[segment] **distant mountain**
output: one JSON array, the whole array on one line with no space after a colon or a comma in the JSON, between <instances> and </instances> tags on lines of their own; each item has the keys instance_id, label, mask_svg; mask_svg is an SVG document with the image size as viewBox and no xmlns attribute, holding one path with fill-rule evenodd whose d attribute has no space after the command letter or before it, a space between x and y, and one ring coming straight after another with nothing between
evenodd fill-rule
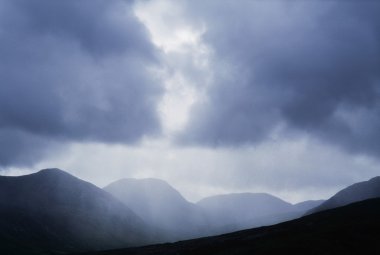
<instances>
[{"instance_id":1,"label":"distant mountain","mask_svg":"<svg viewBox=\"0 0 380 255\"><path fill-rule=\"evenodd\" d=\"M178 240L204 236L211 233L204 214L195 204L191 203L184 199L180 193L163 180L150 178L144 179L140 179L126 178L112 183L103 189L107 191L123 202L145 221L150 224L154 225L164 230L172 236L172 240Z\"/></svg>"},{"instance_id":2,"label":"distant mountain","mask_svg":"<svg viewBox=\"0 0 380 255\"><path fill-rule=\"evenodd\" d=\"M216 255L235 254L244 255L293 254L291 255L306 254L320 255L331 254L353 255L360 254L380 254L380 247L378 243L380 239L380 198L376 198L321 212L294 220L271 226L252 229L211 237L197 239L168 244L161 244L142 247L92 253L86 255L184 255Z\"/></svg>"},{"instance_id":3,"label":"distant mountain","mask_svg":"<svg viewBox=\"0 0 380 255\"><path fill-rule=\"evenodd\" d=\"M263 193L234 193L236 194L217 195L200 200L197 204L200 207L205 211L212 224L218 226L220 233L258 226L269 225L296 217L293 215L294 209L292 205L274 196Z\"/></svg>"},{"instance_id":4,"label":"distant mountain","mask_svg":"<svg viewBox=\"0 0 380 255\"><path fill-rule=\"evenodd\" d=\"M126 206L108 193L89 183L76 178L65 172L58 169L46 169L33 174L16 177L0 176L0 254L41 254L53 252L61 253L66 252L96 250L139 245L151 243L159 240L157 233L144 222Z\"/></svg>"},{"instance_id":5,"label":"distant mountain","mask_svg":"<svg viewBox=\"0 0 380 255\"><path fill-rule=\"evenodd\" d=\"M300 211L305 212L320 205L327 200L308 200L298 203L294 204L293 207L295 211Z\"/></svg>"},{"instance_id":6,"label":"distant mountain","mask_svg":"<svg viewBox=\"0 0 380 255\"><path fill-rule=\"evenodd\" d=\"M214 196L203 199L195 204L189 202L176 190L164 181L152 178L140 179L126 178L112 183L103 189L107 191L123 202L146 222L163 229L172 240L180 240L224 233L258 226L269 225L296 218L301 216L309 209L318 205L321 201L309 201L299 204L293 205L271 195L262 193L246 193L230 194Z\"/></svg>"},{"instance_id":7,"label":"distant mountain","mask_svg":"<svg viewBox=\"0 0 380 255\"><path fill-rule=\"evenodd\" d=\"M343 189L326 201L320 205L310 210L306 213L309 214L325 210L342 206L352 203L372 198L380 197L380 176L371 179L367 181L356 183Z\"/></svg>"}]
</instances>

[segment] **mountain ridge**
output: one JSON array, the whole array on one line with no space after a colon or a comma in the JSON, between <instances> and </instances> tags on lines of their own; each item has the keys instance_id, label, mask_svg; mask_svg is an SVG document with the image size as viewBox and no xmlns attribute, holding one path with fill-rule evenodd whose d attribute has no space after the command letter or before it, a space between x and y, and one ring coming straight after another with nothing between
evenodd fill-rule
<instances>
[{"instance_id":1,"label":"mountain ridge","mask_svg":"<svg viewBox=\"0 0 380 255\"><path fill-rule=\"evenodd\" d=\"M22 176L0 176L0 248L7 254L38 254L89 251L136 246L155 243L181 240L225 233L254 227L271 225L297 218L304 214L305 210L315 205L319 208L328 202L335 201L337 195L349 196L352 200L365 198L369 196L380 196L380 177L375 177L367 181L353 184L340 191L327 201L316 200L292 204L267 193L237 193L216 195L202 199L196 203L189 202L178 191L165 181L153 178L138 179L124 178L107 186L103 190L89 182L84 181L60 169L51 168L41 170L35 173Z\"/></svg>"},{"instance_id":2,"label":"mountain ridge","mask_svg":"<svg viewBox=\"0 0 380 255\"><path fill-rule=\"evenodd\" d=\"M312 254L316 255L335 254L355 255L358 254L376 254L380 253L380 248L377 243L380 238L380 219L378 216L380 213L380 198L375 198L358 202L341 207L323 211L297 219L269 226L239 231L221 235L190 240L166 244L160 244L141 247L104 251L92 253L86 253L82 255L159 255L163 254L168 255L218 255L235 254L246 255L253 254L262 255L273 254Z\"/></svg>"},{"instance_id":3,"label":"mountain ridge","mask_svg":"<svg viewBox=\"0 0 380 255\"><path fill-rule=\"evenodd\" d=\"M204 198L196 203L192 203L186 200L178 191L165 181L154 178L134 179L136 178L122 178L104 187L104 189L122 201L137 214L141 216L145 221L166 230L175 236L173 241L218 234L244 229L256 226L268 225L295 218L300 217L305 211L275 196L265 193L239 193L223 194Z\"/></svg>"},{"instance_id":4,"label":"mountain ridge","mask_svg":"<svg viewBox=\"0 0 380 255\"><path fill-rule=\"evenodd\" d=\"M345 188L339 191L334 195L320 205L308 211L306 214L309 214L321 211L338 207L346 205L352 203L372 198L380 197L380 176L376 176L366 181L358 182L348 186Z\"/></svg>"}]
</instances>

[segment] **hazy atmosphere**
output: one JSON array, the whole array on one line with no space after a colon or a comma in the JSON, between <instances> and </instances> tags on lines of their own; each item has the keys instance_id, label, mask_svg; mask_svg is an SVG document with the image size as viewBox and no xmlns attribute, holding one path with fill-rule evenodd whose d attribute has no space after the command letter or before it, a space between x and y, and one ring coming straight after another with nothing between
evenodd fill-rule
<instances>
[{"instance_id":1,"label":"hazy atmosphere","mask_svg":"<svg viewBox=\"0 0 380 255\"><path fill-rule=\"evenodd\" d=\"M101 188L123 177L141 178L154 177L167 181L189 200L194 202L210 195L239 192L266 192L292 203L312 199L326 199L344 187L380 175L380 1L304 1L198 0L85 0L81 1L21 0L0 0L0 175L21 175L52 167L60 168Z\"/></svg>"}]
</instances>

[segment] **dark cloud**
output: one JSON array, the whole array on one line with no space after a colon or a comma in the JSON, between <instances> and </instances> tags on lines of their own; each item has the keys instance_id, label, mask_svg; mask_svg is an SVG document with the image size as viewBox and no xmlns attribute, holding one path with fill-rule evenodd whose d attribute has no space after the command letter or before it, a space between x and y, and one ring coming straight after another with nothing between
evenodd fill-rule
<instances>
[{"instance_id":1,"label":"dark cloud","mask_svg":"<svg viewBox=\"0 0 380 255\"><path fill-rule=\"evenodd\" d=\"M2 128L0 134L1 149L0 158L1 166L20 166L33 165L39 159L45 157L54 151L54 153L67 146L62 146L59 142L47 139L44 137L25 132L15 129L8 129Z\"/></svg>"},{"instance_id":2,"label":"dark cloud","mask_svg":"<svg viewBox=\"0 0 380 255\"><path fill-rule=\"evenodd\" d=\"M23 165L38 161L45 151L50 149L53 144L71 141L93 141L127 143L135 142L145 135L157 133L160 128L155 108L161 92L160 82L153 77L151 69L159 63L156 50L150 41L147 31L134 15L129 2L116 0L53 1L49 0L0 0L0 145L0 165Z\"/></svg>"},{"instance_id":3,"label":"dark cloud","mask_svg":"<svg viewBox=\"0 0 380 255\"><path fill-rule=\"evenodd\" d=\"M380 155L380 126L380 15L380 2L373 1L239 1L239 5L232 1L201 1L195 5L192 0L187 7L192 19L200 23L204 23L207 29L203 39L214 50L211 60L214 80L208 91L209 99L194 107L184 141L211 145L237 145L259 142L266 139L277 129L294 130L313 135L352 151Z\"/></svg>"}]
</instances>

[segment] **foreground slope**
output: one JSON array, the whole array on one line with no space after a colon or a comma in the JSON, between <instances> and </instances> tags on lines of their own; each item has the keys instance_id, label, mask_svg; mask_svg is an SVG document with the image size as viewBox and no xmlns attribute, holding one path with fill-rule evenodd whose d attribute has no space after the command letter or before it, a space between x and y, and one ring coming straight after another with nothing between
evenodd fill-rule
<instances>
[{"instance_id":1,"label":"foreground slope","mask_svg":"<svg viewBox=\"0 0 380 255\"><path fill-rule=\"evenodd\" d=\"M93 255L149 255L156 254L175 255L193 254L199 255L204 254L210 255L239 254L243 255L247 254L313 254L317 255L321 254L380 254L380 246L377 244L380 239L380 198L376 198L359 202L342 207L329 210L310 215L294 220L271 226L241 231L224 235L179 242L171 244L165 244L119 250L89 253Z\"/></svg>"},{"instance_id":2,"label":"foreground slope","mask_svg":"<svg viewBox=\"0 0 380 255\"><path fill-rule=\"evenodd\" d=\"M89 183L83 181L57 169L46 169L34 174L16 177L0 176L0 254L30 254L44 252L56 252L79 251L106 249L146 244L155 241L153 231L144 222L122 203L103 190Z\"/></svg>"},{"instance_id":3,"label":"foreground slope","mask_svg":"<svg viewBox=\"0 0 380 255\"><path fill-rule=\"evenodd\" d=\"M309 214L321 211L338 207L346 205L351 203L360 201L372 198L380 197L380 176L371 179L367 181L356 183L345 188L320 205L308 211L308 215Z\"/></svg>"},{"instance_id":4,"label":"foreground slope","mask_svg":"<svg viewBox=\"0 0 380 255\"><path fill-rule=\"evenodd\" d=\"M116 197L130 208L146 222L159 227L164 230L170 235L172 240L177 240L193 238L207 235L211 233L204 214L195 204L189 202L176 190L163 180L151 178L141 179L125 178L107 185L104 189Z\"/></svg>"}]
</instances>

